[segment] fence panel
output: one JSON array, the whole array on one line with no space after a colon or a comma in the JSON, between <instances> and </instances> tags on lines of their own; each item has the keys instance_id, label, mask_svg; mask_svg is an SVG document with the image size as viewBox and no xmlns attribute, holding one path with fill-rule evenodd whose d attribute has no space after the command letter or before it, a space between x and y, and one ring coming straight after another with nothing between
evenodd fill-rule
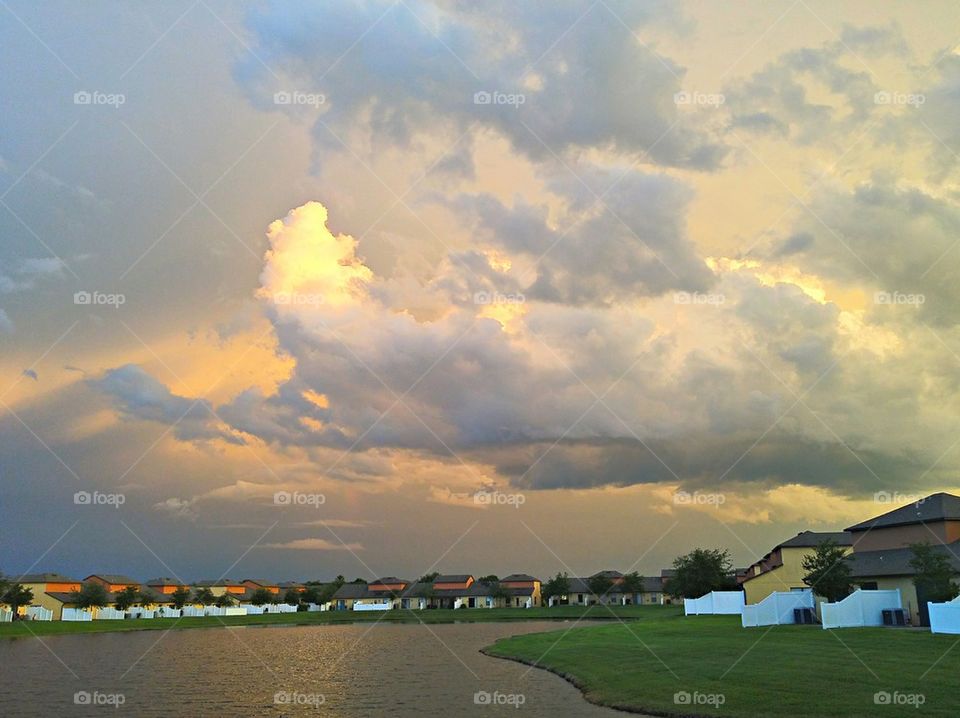
<instances>
[{"instance_id":1,"label":"fence panel","mask_svg":"<svg viewBox=\"0 0 960 718\"><path fill-rule=\"evenodd\" d=\"M774 592L758 603L744 606L742 614L742 627L794 624L794 608L814 608L812 591L808 590L801 591Z\"/></svg>"},{"instance_id":2,"label":"fence panel","mask_svg":"<svg viewBox=\"0 0 960 718\"><path fill-rule=\"evenodd\" d=\"M949 602L941 603L928 602L930 626L932 633L960 634L960 597Z\"/></svg>"},{"instance_id":3,"label":"fence panel","mask_svg":"<svg viewBox=\"0 0 960 718\"><path fill-rule=\"evenodd\" d=\"M62 621L92 621L93 617L92 612L79 609L67 608L62 609Z\"/></svg>"},{"instance_id":4,"label":"fence panel","mask_svg":"<svg viewBox=\"0 0 960 718\"><path fill-rule=\"evenodd\" d=\"M837 603L821 603L821 621L824 629L834 628L876 626L883 625L882 611L886 609L902 609L900 590L892 589L890 590L858 590Z\"/></svg>"},{"instance_id":5,"label":"fence panel","mask_svg":"<svg viewBox=\"0 0 960 718\"><path fill-rule=\"evenodd\" d=\"M696 599L684 599L684 605L685 615L740 615L744 606L744 597L742 591L714 591Z\"/></svg>"},{"instance_id":6,"label":"fence panel","mask_svg":"<svg viewBox=\"0 0 960 718\"><path fill-rule=\"evenodd\" d=\"M26 609L26 614L31 620L42 621L51 621L53 617L53 611L41 606L31 606Z\"/></svg>"}]
</instances>

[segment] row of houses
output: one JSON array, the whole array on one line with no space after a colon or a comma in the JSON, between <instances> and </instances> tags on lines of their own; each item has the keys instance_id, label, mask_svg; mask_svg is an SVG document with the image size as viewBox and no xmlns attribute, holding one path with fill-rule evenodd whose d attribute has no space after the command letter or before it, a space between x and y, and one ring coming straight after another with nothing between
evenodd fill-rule
<instances>
[{"instance_id":1,"label":"row of houses","mask_svg":"<svg viewBox=\"0 0 960 718\"><path fill-rule=\"evenodd\" d=\"M846 548L853 581L856 587L866 590L897 590L912 625L929 626L928 597L913 584L916 568L910 566L913 555L910 544L929 542L937 552L945 556L956 571L960 574L960 497L947 493L938 493L902 506L836 532L805 531L773 547L767 554L747 568L737 581L742 585L746 605L756 604L774 592L802 590L808 588L803 582L804 571L802 564L804 558L814 553L818 544L828 540Z\"/></svg>"},{"instance_id":2,"label":"row of houses","mask_svg":"<svg viewBox=\"0 0 960 718\"><path fill-rule=\"evenodd\" d=\"M93 574L81 580L54 573L25 574L14 580L32 592L33 600L30 607L22 607L20 613L28 616L31 607L39 607L51 612L52 620L61 620L67 611L77 608L75 592L80 591L84 583L98 583L106 590L106 601L109 607L116 603L119 593L131 587L137 589L139 596L136 606L147 611L170 610L176 601L172 595L180 589L190 591L187 605L200 606L196 598L200 589L208 589L215 598L227 594L234 603L242 606L250 604L257 590L262 589L277 597L276 603L280 604L289 589L301 592L306 588L305 584L294 582L274 582L263 579L246 579L239 581L226 579L198 581L190 585L169 577L154 578L142 583L128 576L111 574Z\"/></svg>"},{"instance_id":3,"label":"row of houses","mask_svg":"<svg viewBox=\"0 0 960 718\"><path fill-rule=\"evenodd\" d=\"M330 607L335 610L444 609L477 608L531 608L546 605L577 605L606 604L628 605L659 604L665 602L662 577L644 578L638 590L629 590L622 585L624 574L614 570L606 570L589 577L569 577L567 594L550 597L544 601L542 580L528 574L512 574L496 581L478 579L468 574L440 575L429 581L413 581L392 576L381 578L369 583L359 584L344 584L333 595ZM601 576L609 581L610 589L599 595L591 589L591 580Z\"/></svg>"},{"instance_id":4,"label":"row of houses","mask_svg":"<svg viewBox=\"0 0 960 718\"><path fill-rule=\"evenodd\" d=\"M404 610L506 608L532 608L547 605L652 605L670 602L663 589L670 571L663 571L661 577L643 578L639 585L624 581L624 574L615 570L605 570L586 577L568 577L568 593L544 598L542 580L528 574L517 573L495 580L491 576L479 579L469 574L438 575L430 580L411 580L389 576L366 582L344 583L337 588L326 602L311 607L315 610ZM23 575L15 580L33 593L32 605L20 607L20 614L49 616L54 620L72 619L77 608L77 594L83 584L93 582L104 587L108 607L116 604L119 593L133 586L139 594L132 615L140 615L144 611L158 615L173 615L176 591L189 591L186 606L201 607L197 592L207 588L214 597L229 596L233 605L250 608L256 592L266 590L272 595L278 608L289 603L289 591L301 593L309 586L296 582L274 582L266 579L208 580L187 584L171 577L160 577L141 582L124 575L94 574L81 580L54 573ZM599 577L609 589L599 594L593 590ZM114 610L106 607L102 616L116 617ZM323 589L325 584L313 582L312 587Z\"/></svg>"}]
</instances>

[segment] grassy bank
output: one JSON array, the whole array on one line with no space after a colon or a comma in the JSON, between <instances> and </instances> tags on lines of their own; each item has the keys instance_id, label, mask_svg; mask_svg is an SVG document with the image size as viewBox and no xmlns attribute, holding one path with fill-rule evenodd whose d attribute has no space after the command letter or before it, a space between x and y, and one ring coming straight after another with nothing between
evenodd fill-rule
<instances>
[{"instance_id":1,"label":"grassy bank","mask_svg":"<svg viewBox=\"0 0 960 718\"><path fill-rule=\"evenodd\" d=\"M420 623L479 622L589 619L594 620L616 619L633 620L678 615L681 609L671 606L661 607L657 606L591 607L560 606L552 608L514 609L479 609L367 612L342 611L221 617L202 617L111 620L84 622L64 622L60 621L0 623L0 638L143 630L157 630L199 628L221 628L225 626L317 625L361 622Z\"/></svg>"},{"instance_id":2,"label":"grassy bank","mask_svg":"<svg viewBox=\"0 0 960 718\"><path fill-rule=\"evenodd\" d=\"M958 638L909 629L848 629L828 632L819 627L799 626L741 629L739 617L682 617L580 628L505 638L484 651L490 655L517 660L552 670L579 686L588 700L599 704L658 715L717 715L741 717L773 716L956 716L960 711L957 677L960 672L960 649L951 651ZM891 695L890 705L877 704L874 697L879 691ZM690 703L676 703L675 693L690 694Z\"/></svg>"}]
</instances>

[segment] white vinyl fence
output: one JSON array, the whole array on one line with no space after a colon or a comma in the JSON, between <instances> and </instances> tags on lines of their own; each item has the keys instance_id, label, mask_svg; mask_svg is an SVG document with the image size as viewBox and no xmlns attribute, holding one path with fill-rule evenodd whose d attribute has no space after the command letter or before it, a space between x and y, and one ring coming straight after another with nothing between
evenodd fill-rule
<instances>
[{"instance_id":1,"label":"white vinyl fence","mask_svg":"<svg viewBox=\"0 0 960 718\"><path fill-rule=\"evenodd\" d=\"M96 617L97 620L121 620L125 618L125 613L114 608L110 607L103 607L98 610Z\"/></svg>"},{"instance_id":2,"label":"white vinyl fence","mask_svg":"<svg viewBox=\"0 0 960 718\"><path fill-rule=\"evenodd\" d=\"M902 609L901 595L899 590L857 590L838 603L821 603L821 621L824 629L834 628L876 626L883 626L882 611L888 609Z\"/></svg>"},{"instance_id":3,"label":"white vinyl fence","mask_svg":"<svg viewBox=\"0 0 960 718\"><path fill-rule=\"evenodd\" d=\"M8 622L12 622L13 615L12 611L5 609L0 609L0 623Z\"/></svg>"},{"instance_id":4,"label":"white vinyl fence","mask_svg":"<svg viewBox=\"0 0 960 718\"><path fill-rule=\"evenodd\" d=\"M246 615L259 615L263 614L263 607L259 606L250 605L246 605L241 607L245 609Z\"/></svg>"},{"instance_id":5,"label":"white vinyl fence","mask_svg":"<svg viewBox=\"0 0 960 718\"><path fill-rule=\"evenodd\" d=\"M180 618L182 615L182 610L164 606L157 609L154 617L161 618Z\"/></svg>"},{"instance_id":6,"label":"white vinyl fence","mask_svg":"<svg viewBox=\"0 0 960 718\"><path fill-rule=\"evenodd\" d=\"M385 600L383 601L379 601L363 603L355 602L353 606L353 611L373 611L388 610L392 609L393 603L389 600Z\"/></svg>"},{"instance_id":7,"label":"white vinyl fence","mask_svg":"<svg viewBox=\"0 0 960 718\"><path fill-rule=\"evenodd\" d=\"M814 609L814 601L812 591L808 589L798 591L774 592L756 604L744 606L741 614L743 627L752 627L774 625L795 624L794 609L806 608Z\"/></svg>"},{"instance_id":8,"label":"white vinyl fence","mask_svg":"<svg viewBox=\"0 0 960 718\"><path fill-rule=\"evenodd\" d=\"M155 617L156 613L154 610L150 610L140 607L130 608L128 613L130 618L139 619L139 618L150 619Z\"/></svg>"},{"instance_id":9,"label":"white vinyl fence","mask_svg":"<svg viewBox=\"0 0 960 718\"><path fill-rule=\"evenodd\" d=\"M40 621L52 621L53 615L53 611L41 606L31 606L26 609L26 614L31 620Z\"/></svg>"},{"instance_id":10,"label":"white vinyl fence","mask_svg":"<svg viewBox=\"0 0 960 718\"><path fill-rule=\"evenodd\" d=\"M928 602L928 607L931 633L960 634L960 596L949 602L941 603Z\"/></svg>"},{"instance_id":11,"label":"white vinyl fence","mask_svg":"<svg viewBox=\"0 0 960 718\"><path fill-rule=\"evenodd\" d=\"M204 611L205 611L204 607L190 606L184 606L182 610L182 615L185 617L202 617L205 615Z\"/></svg>"},{"instance_id":12,"label":"white vinyl fence","mask_svg":"<svg viewBox=\"0 0 960 718\"><path fill-rule=\"evenodd\" d=\"M62 621L92 621L93 619L92 612L80 609L68 608L64 608L62 611Z\"/></svg>"},{"instance_id":13,"label":"white vinyl fence","mask_svg":"<svg viewBox=\"0 0 960 718\"><path fill-rule=\"evenodd\" d=\"M696 599L684 599L684 605L685 615L740 615L744 606L744 595L742 591L714 591Z\"/></svg>"}]
</instances>

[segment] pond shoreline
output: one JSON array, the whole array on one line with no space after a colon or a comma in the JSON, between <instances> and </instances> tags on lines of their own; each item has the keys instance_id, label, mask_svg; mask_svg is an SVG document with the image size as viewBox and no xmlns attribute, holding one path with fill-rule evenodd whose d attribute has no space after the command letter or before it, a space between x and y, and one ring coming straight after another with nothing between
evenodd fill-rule
<instances>
[{"instance_id":1,"label":"pond shoreline","mask_svg":"<svg viewBox=\"0 0 960 718\"><path fill-rule=\"evenodd\" d=\"M585 608L485 609L420 611L404 610L365 613L361 615L348 611L337 611L314 613L306 612L228 617L195 617L107 620L84 622L40 621L22 621L0 624L0 639L28 638L67 635L151 631L246 627L346 625L376 623L395 624L522 623L537 621L563 622L576 621L618 621L651 618L653 614L671 616L677 612L673 607L615 607L610 610L593 606Z\"/></svg>"},{"instance_id":2,"label":"pond shoreline","mask_svg":"<svg viewBox=\"0 0 960 718\"><path fill-rule=\"evenodd\" d=\"M492 652L489 647L480 649L480 653L492 658L510 661L542 670L557 676L569 683L579 690L584 700L594 705L615 710L634 715L663 718L702 718L698 716L645 710L628 704L618 704L614 702L607 702L593 697L588 693L586 683L573 674L545 665L516 656L500 655Z\"/></svg>"}]
</instances>

